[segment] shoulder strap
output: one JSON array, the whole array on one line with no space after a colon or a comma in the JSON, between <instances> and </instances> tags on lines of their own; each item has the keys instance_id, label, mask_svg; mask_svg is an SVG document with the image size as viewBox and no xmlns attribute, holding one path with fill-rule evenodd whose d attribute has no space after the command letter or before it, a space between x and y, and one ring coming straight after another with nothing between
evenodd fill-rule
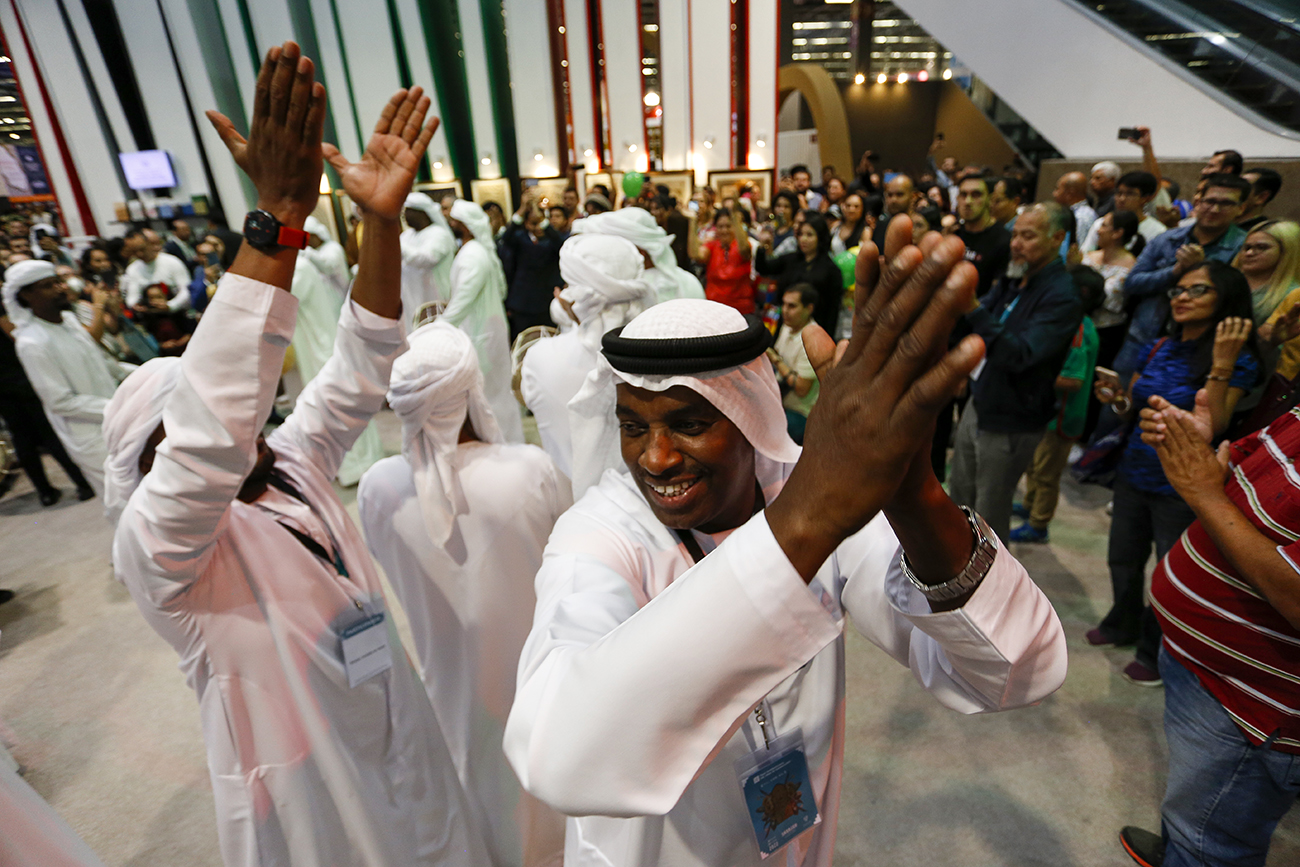
<instances>
[{"instance_id":1,"label":"shoulder strap","mask_svg":"<svg viewBox=\"0 0 1300 867\"><path fill-rule=\"evenodd\" d=\"M674 529L673 531L682 542L692 560L693 564L697 564L703 560L706 556L703 552L698 541L690 530Z\"/></svg>"}]
</instances>

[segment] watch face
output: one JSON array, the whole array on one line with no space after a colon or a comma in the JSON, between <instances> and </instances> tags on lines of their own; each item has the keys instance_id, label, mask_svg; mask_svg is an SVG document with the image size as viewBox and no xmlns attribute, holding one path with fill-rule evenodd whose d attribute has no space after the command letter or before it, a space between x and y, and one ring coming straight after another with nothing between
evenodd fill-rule
<instances>
[{"instance_id":1,"label":"watch face","mask_svg":"<svg viewBox=\"0 0 1300 867\"><path fill-rule=\"evenodd\" d=\"M280 224L278 220L271 214L262 210L255 210L248 213L245 220L243 233L246 239L255 247L270 247L277 246Z\"/></svg>"}]
</instances>

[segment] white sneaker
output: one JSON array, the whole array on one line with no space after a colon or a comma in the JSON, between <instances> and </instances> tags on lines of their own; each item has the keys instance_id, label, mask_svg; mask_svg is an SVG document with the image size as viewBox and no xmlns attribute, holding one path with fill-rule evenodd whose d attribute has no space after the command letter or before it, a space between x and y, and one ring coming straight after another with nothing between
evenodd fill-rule
<instances>
[{"instance_id":1,"label":"white sneaker","mask_svg":"<svg viewBox=\"0 0 1300 867\"><path fill-rule=\"evenodd\" d=\"M1084 455L1085 451L1083 445L1076 443L1071 448L1068 458L1068 461L1071 465L1075 463Z\"/></svg>"},{"instance_id":2,"label":"white sneaker","mask_svg":"<svg viewBox=\"0 0 1300 867\"><path fill-rule=\"evenodd\" d=\"M1109 516L1113 515L1113 510L1114 504L1113 499L1107 503L1105 509L1106 514Z\"/></svg>"}]
</instances>

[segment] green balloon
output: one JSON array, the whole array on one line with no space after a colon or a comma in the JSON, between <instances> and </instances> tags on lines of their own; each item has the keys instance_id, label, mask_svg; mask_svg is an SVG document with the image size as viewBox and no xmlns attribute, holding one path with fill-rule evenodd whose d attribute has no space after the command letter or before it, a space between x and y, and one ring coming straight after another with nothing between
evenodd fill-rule
<instances>
[{"instance_id":1,"label":"green balloon","mask_svg":"<svg viewBox=\"0 0 1300 867\"><path fill-rule=\"evenodd\" d=\"M625 174L622 180L622 188L626 196L633 198L637 197L641 191L646 180L646 176L642 172L633 171Z\"/></svg>"}]
</instances>

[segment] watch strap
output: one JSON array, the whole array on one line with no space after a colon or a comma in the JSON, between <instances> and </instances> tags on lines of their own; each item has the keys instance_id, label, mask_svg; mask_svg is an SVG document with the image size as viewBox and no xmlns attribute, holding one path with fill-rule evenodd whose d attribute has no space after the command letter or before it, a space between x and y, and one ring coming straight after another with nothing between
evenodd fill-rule
<instances>
[{"instance_id":1,"label":"watch strap","mask_svg":"<svg viewBox=\"0 0 1300 867\"><path fill-rule=\"evenodd\" d=\"M306 249L308 240L308 233L301 229L297 229L282 225L280 225L277 240L278 245L299 250Z\"/></svg>"},{"instance_id":2,"label":"watch strap","mask_svg":"<svg viewBox=\"0 0 1300 867\"><path fill-rule=\"evenodd\" d=\"M960 506L970 524L975 541L974 549L966 566L958 575L946 582L936 585L925 584L918 579L911 568L905 553L900 553L900 566L906 578L930 601L943 602L966 594L979 585L992 567L999 545L997 538L985 521L969 507Z\"/></svg>"}]
</instances>

